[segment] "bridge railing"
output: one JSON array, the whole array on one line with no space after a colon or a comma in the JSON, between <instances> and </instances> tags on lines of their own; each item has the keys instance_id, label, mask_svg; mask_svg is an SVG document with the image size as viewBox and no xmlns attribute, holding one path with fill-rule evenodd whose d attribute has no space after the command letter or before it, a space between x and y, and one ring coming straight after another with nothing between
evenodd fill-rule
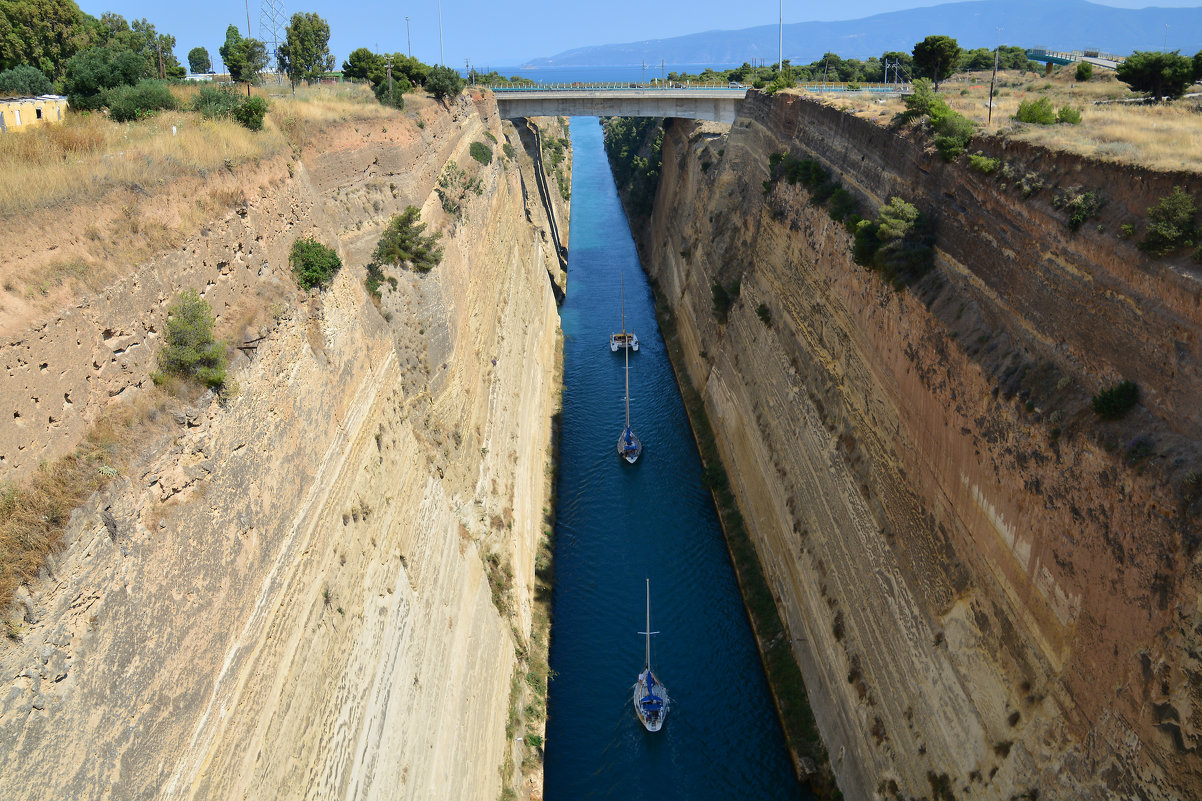
<instances>
[{"instance_id":1,"label":"bridge railing","mask_svg":"<svg viewBox=\"0 0 1202 801\"><path fill-rule=\"evenodd\" d=\"M648 90L685 91L689 90L710 91L721 90L743 92L749 87L742 85L735 86L728 83L661 82L655 83L625 82L550 82L528 86L496 84L483 87L498 93L542 92L551 91L578 91L603 90L608 91L635 90L644 91ZM881 93L907 93L913 90L910 84L883 83L823 82L809 82L796 86L806 91L825 93L858 92Z\"/></svg>"}]
</instances>

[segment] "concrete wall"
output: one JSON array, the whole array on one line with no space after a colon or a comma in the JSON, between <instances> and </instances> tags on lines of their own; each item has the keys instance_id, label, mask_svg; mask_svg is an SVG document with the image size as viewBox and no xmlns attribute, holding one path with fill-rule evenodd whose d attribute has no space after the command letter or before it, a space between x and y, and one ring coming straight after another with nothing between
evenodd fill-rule
<instances>
[{"instance_id":1,"label":"concrete wall","mask_svg":"<svg viewBox=\"0 0 1202 801\"><path fill-rule=\"evenodd\" d=\"M61 122L67 107L67 101L64 96L46 96L0 99L0 132L7 131L36 124Z\"/></svg>"},{"instance_id":2,"label":"concrete wall","mask_svg":"<svg viewBox=\"0 0 1202 801\"><path fill-rule=\"evenodd\" d=\"M502 118L545 116L603 116L672 117L732 123L742 103L745 92L741 90L602 90L582 89L578 90L536 90L511 93L497 92L497 102Z\"/></svg>"}]
</instances>

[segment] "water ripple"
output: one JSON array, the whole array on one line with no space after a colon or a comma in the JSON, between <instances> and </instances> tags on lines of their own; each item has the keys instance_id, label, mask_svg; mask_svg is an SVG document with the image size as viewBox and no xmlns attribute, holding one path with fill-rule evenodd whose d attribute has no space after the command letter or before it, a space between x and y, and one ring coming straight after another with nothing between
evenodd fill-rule
<instances>
[{"instance_id":1,"label":"water ripple","mask_svg":"<svg viewBox=\"0 0 1202 801\"><path fill-rule=\"evenodd\" d=\"M651 295L612 184L596 119L573 119L574 173L568 297L562 308L565 360L551 663L556 674L550 687L544 792L549 801L584 799L787 799L806 797L793 776L711 499L702 485L700 465L670 364L656 325ZM673 700L663 731L645 733L633 712L631 688L643 661L644 577L651 578L653 629L663 631L653 642L653 661ZM625 419L623 354L608 351L608 335L619 328L619 281L624 280L626 323L640 338L640 352L630 354L631 423L646 447L637 465L622 464L614 448Z\"/></svg>"}]
</instances>

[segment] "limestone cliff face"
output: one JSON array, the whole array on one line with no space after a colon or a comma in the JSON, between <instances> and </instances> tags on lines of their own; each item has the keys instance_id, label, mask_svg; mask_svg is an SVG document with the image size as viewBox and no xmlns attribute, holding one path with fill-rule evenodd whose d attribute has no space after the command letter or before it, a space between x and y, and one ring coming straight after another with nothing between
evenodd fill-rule
<instances>
[{"instance_id":1,"label":"limestone cliff face","mask_svg":"<svg viewBox=\"0 0 1202 801\"><path fill-rule=\"evenodd\" d=\"M73 516L65 546L45 580L34 586L21 641L0 645L5 684L0 722L0 786L20 798L496 798L512 744L506 733L516 646L527 648L535 557L546 513L558 322L548 270L558 268L534 199L524 208L518 135L487 99L477 97L380 120L334 125L305 146L302 156L261 165L263 190L176 249L137 267L103 294L19 334L6 350L12 370L35 381L36 364L78 384L74 412L145 385L167 300L182 286L201 289L221 319L258 294L274 303L263 340L230 371L240 390L223 406L212 402L170 436L148 445L144 458ZM396 270L377 307L363 288L364 266L388 217L413 202L443 238L443 262L427 276ZM286 255L294 238L308 234L338 245L345 267L322 295L303 296L291 288ZM443 210L435 186L451 160L480 182L455 215ZM512 615L499 612L485 569L488 554L513 570ZM4 435L33 460L70 448L44 435L25 437L6 428ZM486 167L471 159L468 146L490 135L517 148L517 161L497 151ZM4 383L11 403L26 389Z\"/></svg>"},{"instance_id":2,"label":"limestone cliff face","mask_svg":"<svg viewBox=\"0 0 1202 801\"><path fill-rule=\"evenodd\" d=\"M1198 468L1202 281L1196 268L1153 262L1113 233L1177 185L1198 186L1198 177L1144 173L987 140L974 145L1043 180L1046 190L1028 197L962 165L946 165L911 138L795 96L751 94L732 128L668 121L655 210L639 236L646 265L677 324L688 378L701 390L743 512L775 591L840 785L848 798L946 796L996 798L1180 798L1202 795L1198 740L1202 727L1202 587L1196 550L1198 523L1178 492L1182 475ZM868 212L897 195L936 215L936 270L919 284L899 292L851 259L851 236L797 185L768 184L770 153L818 160L857 195ZM1143 391L1143 405L1121 424L1098 424L1088 406L1089 395L1120 378L1135 379ZM1075 236L1052 203L1056 187L1099 188L1110 202ZM741 284L727 322L715 319L711 286Z\"/></svg>"}]
</instances>

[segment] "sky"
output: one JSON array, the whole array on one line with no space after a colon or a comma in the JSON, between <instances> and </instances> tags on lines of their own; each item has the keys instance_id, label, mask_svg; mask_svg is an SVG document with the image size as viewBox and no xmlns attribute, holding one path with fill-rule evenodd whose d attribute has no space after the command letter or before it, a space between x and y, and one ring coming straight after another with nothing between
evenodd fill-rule
<instances>
[{"instance_id":1,"label":"sky","mask_svg":"<svg viewBox=\"0 0 1202 801\"><path fill-rule=\"evenodd\" d=\"M289 0L282 0L287 17L298 11L319 13L331 26L331 48L339 68L351 50L362 47L383 52L408 52L428 64L442 63L462 69L466 58L476 68L517 65L537 57L550 56L572 48L670 37L712 30L733 30L778 22L781 4L760 0L737 4L726 0L696 0L649 3L638 0L609 0L604 3L581 3L570 0L513 0L506 2L475 0L441 0L442 48L440 52L438 0L410 3L380 0L304 0L304 5L288 6ZM80 8L97 17L109 10L131 20L145 17L161 32L176 36L176 57L186 66L188 50L200 45L208 49L216 70L220 69L217 48L224 42L226 26L234 23L245 36L249 11L252 35L260 39L261 0L163 4L160 0L82 0ZM862 0L854 4L793 2L783 2L784 23L857 19L885 12L940 4L941 0ZM1162 7L1198 7L1198 0L1106 0L1103 4L1121 8ZM407 41L406 16L412 45Z\"/></svg>"}]
</instances>

